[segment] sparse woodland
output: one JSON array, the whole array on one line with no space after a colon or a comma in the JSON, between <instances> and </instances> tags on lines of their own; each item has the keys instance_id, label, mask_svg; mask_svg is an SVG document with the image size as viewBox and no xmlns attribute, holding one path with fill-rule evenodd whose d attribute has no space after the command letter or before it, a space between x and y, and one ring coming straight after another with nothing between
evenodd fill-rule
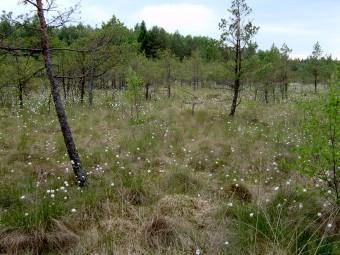
<instances>
[{"instance_id":1,"label":"sparse woodland","mask_svg":"<svg viewBox=\"0 0 340 255\"><path fill-rule=\"evenodd\" d=\"M149 29L143 20L131 30L114 16L98 27L69 23L75 8L60 12L57 7L58 1L24 0L22 4L34 14L16 17L10 12L3 12L0 18L0 254L278 254L340 254L340 150L339 141L340 61L324 53L320 42L310 42L310 57L303 59L291 59L292 50L287 44L274 45L268 50L259 49L255 37L262 29L252 22L252 10L244 0L232 0L226 15L216 27L221 33L221 40L170 33L156 26Z\"/></svg>"}]
</instances>

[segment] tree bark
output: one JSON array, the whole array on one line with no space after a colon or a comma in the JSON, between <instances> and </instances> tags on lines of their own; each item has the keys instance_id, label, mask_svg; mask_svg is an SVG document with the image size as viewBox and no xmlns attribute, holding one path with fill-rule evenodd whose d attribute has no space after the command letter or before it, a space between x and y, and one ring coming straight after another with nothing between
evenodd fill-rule
<instances>
[{"instance_id":1,"label":"tree bark","mask_svg":"<svg viewBox=\"0 0 340 255\"><path fill-rule=\"evenodd\" d=\"M171 98L171 85L170 81L171 75L171 68L170 64L168 64L167 69L167 80L168 94L168 98Z\"/></svg>"},{"instance_id":2,"label":"tree bark","mask_svg":"<svg viewBox=\"0 0 340 255\"><path fill-rule=\"evenodd\" d=\"M240 81L241 63L241 51L240 40L238 37L235 49L236 53L235 60L235 68L234 73L235 77L233 91L233 99L229 116L233 117L234 116L236 111L239 94L240 86L241 82Z\"/></svg>"},{"instance_id":3,"label":"tree bark","mask_svg":"<svg viewBox=\"0 0 340 255\"><path fill-rule=\"evenodd\" d=\"M149 92L150 83L147 82L145 86L145 97L146 101L148 101L150 97Z\"/></svg>"},{"instance_id":4,"label":"tree bark","mask_svg":"<svg viewBox=\"0 0 340 255\"><path fill-rule=\"evenodd\" d=\"M71 130L68 123L67 118L61 98L59 90L59 87L54 78L49 45L49 40L47 30L47 26L44 14L42 0L36 0L37 13L40 25L41 35L42 52L44 60L47 76L50 83L52 95L56 111L61 129L64 139L68 154L71 161L74 173L80 186L85 186L87 179L86 171L82 168L80 159L73 139Z\"/></svg>"},{"instance_id":5,"label":"tree bark","mask_svg":"<svg viewBox=\"0 0 340 255\"><path fill-rule=\"evenodd\" d=\"M196 103L192 103L192 116L194 116L195 111L195 107Z\"/></svg>"},{"instance_id":6,"label":"tree bark","mask_svg":"<svg viewBox=\"0 0 340 255\"><path fill-rule=\"evenodd\" d=\"M268 96L268 85L264 85L266 86L264 90L265 103L268 104L269 103Z\"/></svg>"},{"instance_id":7,"label":"tree bark","mask_svg":"<svg viewBox=\"0 0 340 255\"><path fill-rule=\"evenodd\" d=\"M62 84L64 96L65 101L67 99L67 95L66 88L65 78L63 76L62 80Z\"/></svg>"},{"instance_id":8,"label":"tree bark","mask_svg":"<svg viewBox=\"0 0 340 255\"><path fill-rule=\"evenodd\" d=\"M70 79L68 79L66 85L66 97L69 97L70 85Z\"/></svg>"},{"instance_id":9,"label":"tree bark","mask_svg":"<svg viewBox=\"0 0 340 255\"><path fill-rule=\"evenodd\" d=\"M92 61L90 73L90 80L88 89L89 105L92 106L93 104L93 95L95 72L95 50L92 50L91 55Z\"/></svg>"},{"instance_id":10,"label":"tree bark","mask_svg":"<svg viewBox=\"0 0 340 255\"><path fill-rule=\"evenodd\" d=\"M91 68L90 77L89 88L88 90L89 104L91 107L93 104L93 97L94 81L94 68Z\"/></svg>"},{"instance_id":11,"label":"tree bark","mask_svg":"<svg viewBox=\"0 0 340 255\"><path fill-rule=\"evenodd\" d=\"M82 105L84 103L85 91L86 75L86 70L84 64L85 58L84 53L81 54L82 58L81 63L82 63L81 67L81 71L82 77L80 79L80 101Z\"/></svg>"},{"instance_id":12,"label":"tree bark","mask_svg":"<svg viewBox=\"0 0 340 255\"><path fill-rule=\"evenodd\" d=\"M80 101L82 105L84 101L85 91L85 77L82 77L80 81L81 84L80 89Z\"/></svg>"},{"instance_id":13,"label":"tree bark","mask_svg":"<svg viewBox=\"0 0 340 255\"><path fill-rule=\"evenodd\" d=\"M20 81L19 83L19 103L20 109L23 109L24 108L23 95L23 85Z\"/></svg>"},{"instance_id":14,"label":"tree bark","mask_svg":"<svg viewBox=\"0 0 340 255\"><path fill-rule=\"evenodd\" d=\"M315 74L314 81L314 89L316 94L317 92L317 88L318 82L317 78L318 78L317 74Z\"/></svg>"},{"instance_id":15,"label":"tree bark","mask_svg":"<svg viewBox=\"0 0 340 255\"><path fill-rule=\"evenodd\" d=\"M18 82L18 93L19 105L20 109L23 109L24 108L23 95L23 89L24 85L20 77L21 73L19 66L19 61L17 56L15 57L16 61L17 68Z\"/></svg>"},{"instance_id":16,"label":"tree bark","mask_svg":"<svg viewBox=\"0 0 340 255\"><path fill-rule=\"evenodd\" d=\"M288 99L288 59L286 62L285 76L284 83L284 89L285 99Z\"/></svg>"},{"instance_id":17,"label":"tree bark","mask_svg":"<svg viewBox=\"0 0 340 255\"><path fill-rule=\"evenodd\" d=\"M115 76L111 81L112 96L112 103L115 104L115 100L116 102L115 97L116 83Z\"/></svg>"}]
</instances>

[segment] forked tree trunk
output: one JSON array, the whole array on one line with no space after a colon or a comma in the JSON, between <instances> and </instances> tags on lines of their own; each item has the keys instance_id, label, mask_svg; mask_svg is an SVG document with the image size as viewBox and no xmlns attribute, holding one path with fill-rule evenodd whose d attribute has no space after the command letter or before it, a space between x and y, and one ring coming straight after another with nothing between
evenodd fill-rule
<instances>
[{"instance_id":1,"label":"forked tree trunk","mask_svg":"<svg viewBox=\"0 0 340 255\"><path fill-rule=\"evenodd\" d=\"M43 56L48 79L50 83L52 95L56 111L61 129L64 139L68 154L71 161L74 173L77 179L80 186L85 186L87 179L86 171L82 168L80 158L77 151L72 135L67 119L65 111L62 102L59 90L59 87L54 78L49 46L49 40L47 30L47 26L44 14L42 0L36 0L37 13L39 19L41 34L41 40Z\"/></svg>"}]
</instances>

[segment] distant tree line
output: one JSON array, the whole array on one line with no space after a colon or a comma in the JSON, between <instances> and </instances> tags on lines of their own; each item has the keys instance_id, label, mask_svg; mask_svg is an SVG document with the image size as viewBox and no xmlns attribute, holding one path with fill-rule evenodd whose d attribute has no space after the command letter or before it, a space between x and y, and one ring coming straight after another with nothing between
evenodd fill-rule
<instances>
[{"instance_id":1,"label":"distant tree line","mask_svg":"<svg viewBox=\"0 0 340 255\"><path fill-rule=\"evenodd\" d=\"M151 97L151 90L157 85L164 85L168 90L167 95L171 96L171 85L175 82L184 85L190 85L195 89L199 87L213 84L226 86L234 80L234 72L233 68L234 58L232 45L224 44L217 40L206 37L184 36L178 33L168 33L162 28L155 26L148 30L144 21L130 30L114 16L109 21L102 24L100 28L95 28L81 24L68 26L49 27L48 32L53 58L53 63L56 67L56 79L61 83L62 93L65 99L69 98L74 100L77 95L82 104L86 94L90 105L93 101L93 89L98 88L111 88L116 91L126 86L126 76L130 67L134 68L145 84L146 100ZM317 93L319 83L325 83L330 77L339 63L330 56L323 56L321 47L317 42L310 57L306 59L290 59L291 51L285 43L280 49L274 45L270 50L259 50L256 43L249 41L242 50L244 61L240 79L246 81L245 85L252 84L257 94L261 89L266 96L273 86L282 93L283 98L288 96L288 84L294 82L314 84ZM40 45L40 38L36 29L38 25L38 17L34 16L30 18L22 17L20 22L13 18L12 13L3 13L0 19L0 63L2 71L0 75L0 88L3 93L0 99L0 103L8 103L8 99L16 95L19 105L23 108L25 95L35 90L39 89L35 80L47 78L41 73L42 67L39 53ZM16 48L27 48L25 52ZM58 49L71 49L66 52Z\"/></svg>"}]
</instances>

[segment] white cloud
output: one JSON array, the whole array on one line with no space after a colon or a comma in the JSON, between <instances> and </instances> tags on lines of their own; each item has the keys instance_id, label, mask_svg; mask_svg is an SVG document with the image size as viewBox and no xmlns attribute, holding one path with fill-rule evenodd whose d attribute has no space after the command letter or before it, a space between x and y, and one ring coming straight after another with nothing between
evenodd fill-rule
<instances>
[{"instance_id":1,"label":"white cloud","mask_svg":"<svg viewBox=\"0 0 340 255\"><path fill-rule=\"evenodd\" d=\"M294 52L289 56L293 59L302 59L309 58L307 57L311 54L305 53L294 53Z\"/></svg>"},{"instance_id":2,"label":"white cloud","mask_svg":"<svg viewBox=\"0 0 340 255\"><path fill-rule=\"evenodd\" d=\"M316 34L315 31L307 29L298 25L287 25L267 24L263 24L261 25L260 26L260 32L264 32L274 34L281 34L293 36L298 35L311 36Z\"/></svg>"},{"instance_id":3,"label":"white cloud","mask_svg":"<svg viewBox=\"0 0 340 255\"><path fill-rule=\"evenodd\" d=\"M145 21L148 27L156 25L162 27L170 32L174 32L177 30L184 34L205 35L211 34L212 30L218 30L217 23L218 25L219 18L212 9L204 5L198 4L178 3L180 4L166 4L152 5L146 6L142 9L134 14L133 14L132 18L136 22Z\"/></svg>"},{"instance_id":4,"label":"white cloud","mask_svg":"<svg viewBox=\"0 0 340 255\"><path fill-rule=\"evenodd\" d=\"M284 42L293 49L292 58L305 58L311 55L313 44L318 41L319 41L323 50L325 55L330 55L330 54L334 57L340 58L340 54L338 46L340 42L340 37L336 32L332 31L327 28L322 29L300 24L289 24L285 25L277 24L260 24L260 29L258 37L258 41L261 48L269 49L274 41L279 48ZM324 35L327 34L327 37Z\"/></svg>"},{"instance_id":5,"label":"white cloud","mask_svg":"<svg viewBox=\"0 0 340 255\"><path fill-rule=\"evenodd\" d=\"M82 20L85 24L98 25L100 26L102 23L107 21L112 17L113 13L112 11L103 7L97 6L93 6L95 5L90 6L86 5L88 6L83 6L81 9L81 22Z\"/></svg>"}]
</instances>

